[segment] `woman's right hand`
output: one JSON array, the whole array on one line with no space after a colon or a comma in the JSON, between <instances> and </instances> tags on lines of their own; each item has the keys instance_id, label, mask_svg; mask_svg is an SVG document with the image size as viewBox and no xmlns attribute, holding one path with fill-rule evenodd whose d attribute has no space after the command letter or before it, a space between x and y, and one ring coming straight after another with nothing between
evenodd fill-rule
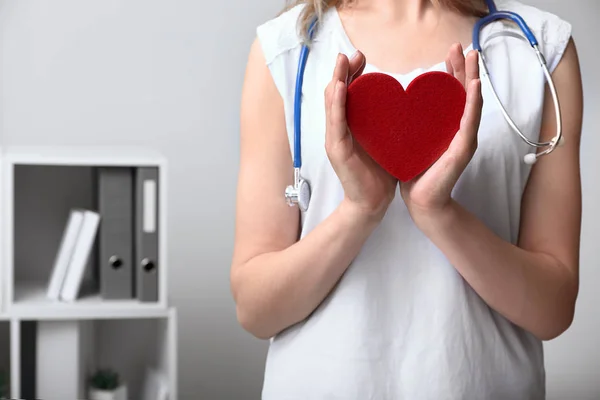
<instances>
[{"instance_id":1,"label":"woman's right hand","mask_svg":"<svg viewBox=\"0 0 600 400\"><path fill-rule=\"evenodd\" d=\"M357 52L350 60L343 54L338 55L332 79L325 91L325 100L327 124L326 129L326 151L331 164L342 184L345 194L345 202L364 215L378 219L382 218L395 195L398 181L374 161L354 139L347 125L346 116L346 97L348 85L362 73L366 62L365 57L361 52Z\"/></svg>"}]
</instances>

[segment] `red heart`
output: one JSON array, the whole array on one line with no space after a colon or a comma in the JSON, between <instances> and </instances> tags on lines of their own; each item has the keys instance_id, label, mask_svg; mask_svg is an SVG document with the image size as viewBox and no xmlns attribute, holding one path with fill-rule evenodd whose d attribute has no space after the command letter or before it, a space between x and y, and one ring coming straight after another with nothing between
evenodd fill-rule
<instances>
[{"instance_id":1,"label":"red heart","mask_svg":"<svg viewBox=\"0 0 600 400\"><path fill-rule=\"evenodd\" d=\"M389 173L403 182L409 181L427 169L446 151L459 128L466 101L466 93L462 83L446 72L433 71L422 74L413 80L405 90L395 78L383 73L370 73L362 75L350 84L347 95L347 122L352 135L368 154Z\"/></svg>"}]
</instances>

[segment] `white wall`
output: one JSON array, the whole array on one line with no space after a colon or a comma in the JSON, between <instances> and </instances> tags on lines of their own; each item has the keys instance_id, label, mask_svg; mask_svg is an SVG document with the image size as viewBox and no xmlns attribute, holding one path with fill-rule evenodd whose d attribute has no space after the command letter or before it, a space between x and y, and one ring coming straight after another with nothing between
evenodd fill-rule
<instances>
[{"instance_id":1,"label":"white wall","mask_svg":"<svg viewBox=\"0 0 600 400\"><path fill-rule=\"evenodd\" d=\"M171 301L179 308L180 399L259 399L266 344L250 338L238 328L229 291L228 272L233 236L235 184L237 179L239 98L248 48L253 38L255 26L274 15L284 5L284 0L174 1L142 0L116 1L38 0L0 2L0 145L49 144L144 144L160 149L170 158L169 220ZM597 76L600 66L597 37L600 32L596 19L600 13L598 0L529 0L533 4L552 10L574 23L586 88L586 117L582 152L585 215L582 248L582 285L577 318L570 332L547 346L549 399L600 399L600 381L595 375L600 368L600 316L594 307L600 300L595 284L600 277L594 236L598 234L600 187L596 174L600 171L600 160L594 153L600 143L596 127L600 125L600 81Z\"/></svg>"}]
</instances>

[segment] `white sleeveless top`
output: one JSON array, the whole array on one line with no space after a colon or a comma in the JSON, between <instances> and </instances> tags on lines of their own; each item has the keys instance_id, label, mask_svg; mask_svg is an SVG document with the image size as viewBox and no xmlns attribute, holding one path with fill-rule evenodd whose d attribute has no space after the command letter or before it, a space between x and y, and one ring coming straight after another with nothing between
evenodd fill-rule
<instances>
[{"instance_id":1,"label":"white sleeveless top","mask_svg":"<svg viewBox=\"0 0 600 400\"><path fill-rule=\"evenodd\" d=\"M311 400L330 399L353 400L506 400L544 399L545 395L545 375L542 343L532 335L517 327L486 305L457 272L445 257L411 221L401 197L397 195L381 224L372 234L333 291L307 320L293 326L270 340L262 396L266 400ZM515 243L518 236L521 196L530 172L522 157L532 150L509 128L483 80L484 103L477 152L455 187L453 197L503 239ZM345 33L336 9L327 12L314 39L304 77L302 112L302 175L310 182L313 192L309 210L302 215L302 237L310 232L336 208L343 197L343 189L327 158L324 147L325 130L324 89L331 78L336 56L340 52L351 55L355 50ZM516 27L498 22L484 29L481 40L499 96L515 121L530 138L538 139L545 83L542 71L528 42L507 36L493 36L498 32L520 32ZM297 19L302 6L298 6L260 26L257 31L271 73L284 101L290 147L293 152L293 110L295 82L301 44L297 29ZM571 34L570 24L551 14L513 0L496 0L498 9L519 12L536 35L551 70L558 64ZM445 70L445 62L432 67L394 76L406 87L411 80L426 70ZM377 70L371 65L367 65L364 74Z\"/></svg>"}]
</instances>

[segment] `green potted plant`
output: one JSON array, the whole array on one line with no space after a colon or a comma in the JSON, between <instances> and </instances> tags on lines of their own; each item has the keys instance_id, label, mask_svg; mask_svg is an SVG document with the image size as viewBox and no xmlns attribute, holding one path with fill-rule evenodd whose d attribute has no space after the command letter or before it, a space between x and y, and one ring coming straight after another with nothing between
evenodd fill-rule
<instances>
[{"instance_id":1,"label":"green potted plant","mask_svg":"<svg viewBox=\"0 0 600 400\"><path fill-rule=\"evenodd\" d=\"M98 369L90 378L89 400L127 400L127 388L117 372L109 368L105 368L101 369Z\"/></svg>"}]
</instances>

